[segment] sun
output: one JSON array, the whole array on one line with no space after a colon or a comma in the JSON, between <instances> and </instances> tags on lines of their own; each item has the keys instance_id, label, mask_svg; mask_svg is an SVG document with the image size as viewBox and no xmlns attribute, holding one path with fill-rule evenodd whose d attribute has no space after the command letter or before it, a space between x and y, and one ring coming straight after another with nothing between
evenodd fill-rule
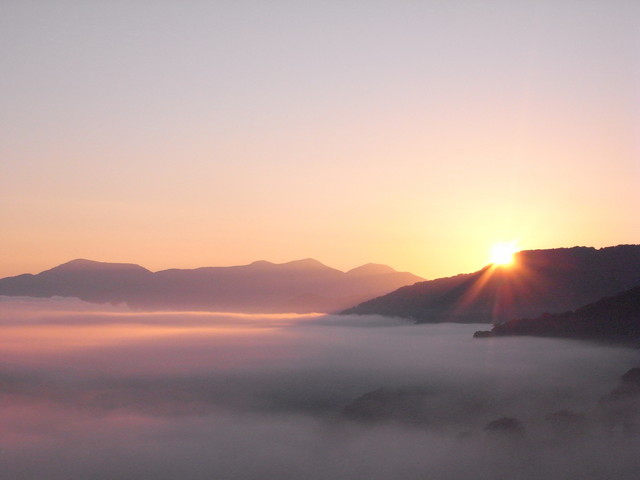
<instances>
[{"instance_id":1,"label":"sun","mask_svg":"<svg viewBox=\"0 0 640 480\"><path fill-rule=\"evenodd\" d=\"M514 255L518 250L515 242L502 242L492 245L491 251L490 262L495 265L502 266L507 266L513 263Z\"/></svg>"}]
</instances>

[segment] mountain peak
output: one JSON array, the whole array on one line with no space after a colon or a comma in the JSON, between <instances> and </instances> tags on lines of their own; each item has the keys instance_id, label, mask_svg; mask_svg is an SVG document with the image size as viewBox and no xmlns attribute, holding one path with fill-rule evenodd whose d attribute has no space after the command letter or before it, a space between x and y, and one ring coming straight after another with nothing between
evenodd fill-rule
<instances>
[{"instance_id":1,"label":"mountain peak","mask_svg":"<svg viewBox=\"0 0 640 480\"><path fill-rule=\"evenodd\" d=\"M359 276L376 275L394 273L397 271L388 265L372 263L368 263L361 266L352 269L346 272L348 275Z\"/></svg>"},{"instance_id":2,"label":"mountain peak","mask_svg":"<svg viewBox=\"0 0 640 480\"><path fill-rule=\"evenodd\" d=\"M149 271L137 264L125 263L118 263L102 262L80 258L78 258L47 270L47 272L61 272L84 271L128 271L132 270L143 271Z\"/></svg>"},{"instance_id":3,"label":"mountain peak","mask_svg":"<svg viewBox=\"0 0 640 480\"><path fill-rule=\"evenodd\" d=\"M275 264L274 263L264 260L256 260L249 264L249 266L258 267L267 267L272 266Z\"/></svg>"},{"instance_id":4,"label":"mountain peak","mask_svg":"<svg viewBox=\"0 0 640 480\"><path fill-rule=\"evenodd\" d=\"M280 264L282 266L298 268L311 269L316 269L320 268L325 269L330 268L317 260L310 258L306 258L304 259L296 260Z\"/></svg>"}]
</instances>

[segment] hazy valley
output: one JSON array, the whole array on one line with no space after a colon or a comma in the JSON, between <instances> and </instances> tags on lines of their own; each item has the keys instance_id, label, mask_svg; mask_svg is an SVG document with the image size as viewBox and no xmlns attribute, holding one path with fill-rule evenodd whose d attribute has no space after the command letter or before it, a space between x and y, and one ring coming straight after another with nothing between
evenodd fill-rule
<instances>
[{"instance_id":1,"label":"hazy valley","mask_svg":"<svg viewBox=\"0 0 640 480\"><path fill-rule=\"evenodd\" d=\"M565 340L516 337L472 339L475 324L410 325L401 320L377 316L321 316L235 315L200 312L131 312L121 307L97 307L69 299L3 299L0 303L1 408L3 474L8 478L135 478L139 479L206 478L252 479L271 478L351 479L356 475L374 479L514 478L530 479L603 478L634 479L640 466L636 453L640 445L638 387L620 391L621 375L639 363L638 350Z\"/></svg>"}]
</instances>

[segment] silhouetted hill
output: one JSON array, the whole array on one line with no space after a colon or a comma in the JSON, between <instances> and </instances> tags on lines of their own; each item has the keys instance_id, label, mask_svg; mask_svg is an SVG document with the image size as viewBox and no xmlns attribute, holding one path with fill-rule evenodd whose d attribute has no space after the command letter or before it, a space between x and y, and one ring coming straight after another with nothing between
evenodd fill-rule
<instances>
[{"instance_id":1,"label":"silhouetted hill","mask_svg":"<svg viewBox=\"0 0 640 480\"><path fill-rule=\"evenodd\" d=\"M207 267L192 269L170 269L153 273L139 265L101 262L77 259L35 275L28 274L0 279L0 295L45 297L58 296L76 297L86 301L104 303L126 303L135 309L204 310L251 312L324 312L335 311L358 302L424 279L409 273L396 271L384 266L358 268L359 274L347 273L329 267L313 259L305 259L279 264L259 260L248 265L227 267Z\"/></svg>"},{"instance_id":2,"label":"silhouetted hill","mask_svg":"<svg viewBox=\"0 0 640 480\"><path fill-rule=\"evenodd\" d=\"M526 335L576 337L580 338L589 337L615 339L635 339L640 337L640 285L617 295L605 298L572 311L556 314L544 314L536 318L514 319L501 324L495 325L491 331L491 336L512 335Z\"/></svg>"},{"instance_id":3,"label":"silhouetted hill","mask_svg":"<svg viewBox=\"0 0 640 480\"><path fill-rule=\"evenodd\" d=\"M56 296L77 297L90 302L105 302L120 303L141 294L143 290L153 275L150 271L140 266L133 264L99 262L82 259L76 259L35 275L25 274L14 277L0 279L0 295L46 297Z\"/></svg>"},{"instance_id":4,"label":"silhouetted hill","mask_svg":"<svg viewBox=\"0 0 640 480\"><path fill-rule=\"evenodd\" d=\"M380 264L369 263L345 272L349 275L355 276L372 275L379 275L391 273L395 273L395 270L388 266Z\"/></svg>"},{"instance_id":5,"label":"silhouetted hill","mask_svg":"<svg viewBox=\"0 0 640 480\"><path fill-rule=\"evenodd\" d=\"M599 249L584 247L523 251L516 254L514 264L508 267L487 266L477 272L423 282L401 288L384 296L368 301L344 311L349 314L376 314L412 318L420 323L452 321L459 322L502 322L513 318L534 317L546 312L571 310L606 296L612 295L640 284L640 245L623 245Z\"/></svg>"}]
</instances>

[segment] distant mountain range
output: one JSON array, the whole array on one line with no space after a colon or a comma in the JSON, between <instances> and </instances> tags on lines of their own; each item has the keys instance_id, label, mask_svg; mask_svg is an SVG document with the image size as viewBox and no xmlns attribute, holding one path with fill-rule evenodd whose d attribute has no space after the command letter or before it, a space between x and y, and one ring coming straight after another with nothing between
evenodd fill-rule
<instances>
[{"instance_id":1,"label":"distant mountain range","mask_svg":"<svg viewBox=\"0 0 640 480\"><path fill-rule=\"evenodd\" d=\"M332 312L425 279L407 272L398 272L385 265L367 264L346 272L331 268L313 259L307 259L278 264L260 260L249 265L226 267L208 267L192 269L174 269L152 272L136 264L99 262L82 259L77 259L34 275L26 274L0 279L0 295L15 296L50 297L54 296L75 297L85 301L99 303L125 303L135 309L164 310L196 310L275 313L292 312Z\"/></svg>"},{"instance_id":2,"label":"distant mountain range","mask_svg":"<svg viewBox=\"0 0 640 480\"><path fill-rule=\"evenodd\" d=\"M475 337L517 335L554 336L580 338L603 338L613 340L635 340L640 338L640 285L614 296L604 298L596 302L586 305L575 310L557 314L544 314L534 319L516 319L494 326L490 332L476 332Z\"/></svg>"},{"instance_id":3,"label":"distant mountain range","mask_svg":"<svg viewBox=\"0 0 640 480\"><path fill-rule=\"evenodd\" d=\"M547 312L561 312L574 309L640 285L640 245L621 245L599 249L584 247L522 251L516 254L514 265L503 267L490 265L474 273L422 282L403 287L391 293L365 302L342 312L348 314L376 314L411 318L420 323L452 321L457 322L502 322L516 318L535 317Z\"/></svg>"}]
</instances>

